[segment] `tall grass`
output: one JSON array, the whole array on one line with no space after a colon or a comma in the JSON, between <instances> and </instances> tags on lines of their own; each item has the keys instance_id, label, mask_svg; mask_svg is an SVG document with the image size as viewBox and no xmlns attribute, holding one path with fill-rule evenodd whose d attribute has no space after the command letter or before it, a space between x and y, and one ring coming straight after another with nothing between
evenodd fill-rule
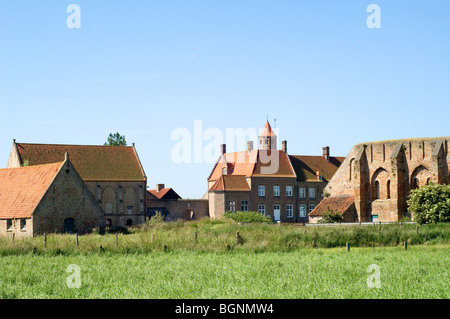
<instances>
[{"instance_id":1,"label":"tall grass","mask_svg":"<svg viewBox=\"0 0 450 319\"><path fill-rule=\"evenodd\" d=\"M33 251L37 254L64 255L84 253L100 253L100 245L106 252L121 253L144 253L180 250L218 252L233 250L254 252L271 251L275 252L308 248L323 248L344 247L348 242L352 247L385 246L397 246L406 241L411 245L422 245L445 244L450 243L450 224L421 225L417 234L415 224L394 224L370 226L303 227L286 224L240 224L228 219L214 220L206 219L186 222L182 221L166 223L149 223L137 228L130 229L130 234L118 234L116 243L116 234L94 234L79 236L79 246L76 247L75 235L48 234L45 246L43 236L31 238L13 240L6 238L0 238L0 256L17 255L27 254ZM243 240L244 244L239 244L235 238L238 231Z\"/></svg>"}]
</instances>

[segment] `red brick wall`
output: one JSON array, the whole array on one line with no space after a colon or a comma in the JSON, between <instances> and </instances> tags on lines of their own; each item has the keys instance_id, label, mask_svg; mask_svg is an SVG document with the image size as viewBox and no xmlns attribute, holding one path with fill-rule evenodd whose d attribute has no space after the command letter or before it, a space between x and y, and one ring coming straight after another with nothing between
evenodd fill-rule
<instances>
[{"instance_id":1,"label":"red brick wall","mask_svg":"<svg viewBox=\"0 0 450 319\"><path fill-rule=\"evenodd\" d=\"M251 210L258 211L258 207L260 204L264 204L266 209L266 215L274 218L274 212L273 205L280 205L280 220L283 222L295 222L298 215L298 207L296 207L296 182L294 177L252 177L251 186L252 184L251 195ZM286 213L286 205L289 204L293 206L293 218L287 218ZM265 186L265 196L261 198L258 194L258 186L263 185ZM291 197L286 196L286 186L292 186L293 192L293 196ZM275 185L280 187L280 196L274 196L273 189Z\"/></svg>"},{"instance_id":2,"label":"red brick wall","mask_svg":"<svg viewBox=\"0 0 450 319\"><path fill-rule=\"evenodd\" d=\"M154 197L147 200L147 208L158 207L164 207L168 209L171 215L170 218L175 220L180 219L189 220L193 215L193 219L198 219L209 216L209 205L208 200L198 199L189 199L167 200L159 200Z\"/></svg>"},{"instance_id":3,"label":"red brick wall","mask_svg":"<svg viewBox=\"0 0 450 319\"><path fill-rule=\"evenodd\" d=\"M448 154L448 136L447 138L425 139L416 139L388 141L360 144L354 146L342 164L325 189L332 196L347 195L354 196L356 209L359 221L370 221L373 215L379 215L379 221L397 221L405 216L409 216L407 211L406 200L416 177L420 187L425 185L428 180L438 183L450 183L449 174L450 160ZM380 199L376 198L376 182L380 184ZM387 190L388 180L390 185L389 195Z\"/></svg>"}]
</instances>

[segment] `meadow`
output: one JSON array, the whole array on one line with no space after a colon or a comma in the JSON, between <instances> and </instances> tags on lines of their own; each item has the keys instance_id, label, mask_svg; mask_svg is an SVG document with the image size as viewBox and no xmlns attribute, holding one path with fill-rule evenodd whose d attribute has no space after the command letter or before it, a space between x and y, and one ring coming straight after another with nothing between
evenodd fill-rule
<instances>
[{"instance_id":1,"label":"meadow","mask_svg":"<svg viewBox=\"0 0 450 319\"><path fill-rule=\"evenodd\" d=\"M251 298L285 299L322 298L384 298L401 299L408 298L433 299L450 297L449 256L449 245L411 247L406 251L399 247L386 247L382 249L356 248L349 252L344 249L308 249L292 252L233 252L229 253L195 252L191 251L159 252L148 254L84 253L68 255L32 255L8 256L0 258L0 298L40 299L55 298L87 298L92 299L129 298L200 299L221 298L242 299ZM366 281L371 274L367 269L372 263L380 267L380 288L370 288ZM76 264L80 269L80 288L70 288L66 282L72 273L67 271L69 266Z\"/></svg>"},{"instance_id":2,"label":"meadow","mask_svg":"<svg viewBox=\"0 0 450 319\"><path fill-rule=\"evenodd\" d=\"M42 236L20 240L0 239L0 298L12 299L95 298L209 299L264 298L274 299L333 298L391 298L396 299L411 298L415 299L442 298L447 300L450 296L450 278L448 268L450 260L449 224L421 226L418 230L412 225L357 226L324 227L319 228L272 225L241 225L227 221L195 221L147 225L126 235L105 234L93 234L79 237L79 246L76 246L75 235L47 235L45 244ZM380 271L380 288L371 288L366 284L371 273L367 268L375 263ZM80 288L69 287L68 279L73 275L70 264L79 267ZM236 240L236 230L244 240L239 245ZM348 252L345 246L348 241L352 248ZM403 245L404 240L409 243L406 251Z\"/></svg>"}]
</instances>

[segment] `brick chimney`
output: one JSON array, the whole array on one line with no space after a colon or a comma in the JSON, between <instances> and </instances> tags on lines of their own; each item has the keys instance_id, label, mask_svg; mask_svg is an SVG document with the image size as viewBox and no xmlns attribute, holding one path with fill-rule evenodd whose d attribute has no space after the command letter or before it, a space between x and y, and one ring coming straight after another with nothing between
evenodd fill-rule
<instances>
[{"instance_id":1,"label":"brick chimney","mask_svg":"<svg viewBox=\"0 0 450 319\"><path fill-rule=\"evenodd\" d=\"M226 144L221 144L221 149L220 147L221 151L221 155L224 155L226 152Z\"/></svg>"},{"instance_id":2,"label":"brick chimney","mask_svg":"<svg viewBox=\"0 0 450 319\"><path fill-rule=\"evenodd\" d=\"M252 141L248 141L247 144L247 148L248 152L251 152L252 151L254 146L254 142Z\"/></svg>"},{"instance_id":3,"label":"brick chimney","mask_svg":"<svg viewBox=\"0 0 450 319\"><path fill-rule=\"evenodd\" d=\"M67 152L65 152L65 160L66 166L68 169L69 165L69 153Z\"/></svg>"},{"instance_id":4,"label":"brick chimney","mask_svg":"<svg viewBox=\"0 0 450 319\"><path fill-rule=\"evenodd\" d=\"M323 155L325 158L327 162L329 162L330 154L330 150L329 146L325 146L324 148L323 146Z\"/></svg>"},{"instance_id":5,"label":"brick chimney","mask_svg":"<svg viewBox=\"0 0 450 319\"><path fill-rule=\"evenodd\" d=\"M316 174L316 179L320 181L323 181L323 178L321 174L320 175L320 171L317 171Z\"/></svg>"},{"instance_id":6,"label":"brick chimney","mask_svg":"<svg viewBox=\"0 0 450 319\"><path fill-rule=\"evenodd\" d=\"M166 187L165 186L164 184L157 184L156 187L156 191L159 192Z\"/></svg>"},{"instance_id":7,"label":"brick chimney","mask_svg":"<svg viewBox=\"0 0 450 319\"><path fill-rule=\"evenodd\" d=\"M287 154L287 141L285 140L283 141L282 142L282 151Z\"/></svg>"}]
</instances>

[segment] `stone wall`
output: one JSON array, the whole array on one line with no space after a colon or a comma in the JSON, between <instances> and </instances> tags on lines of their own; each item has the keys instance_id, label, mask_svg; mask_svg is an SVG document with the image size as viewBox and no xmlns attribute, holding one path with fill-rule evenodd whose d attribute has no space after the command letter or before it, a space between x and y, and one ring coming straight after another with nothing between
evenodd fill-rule
<instances>
[{"instance_id":1,"label":"stone wall","mask_svg":"<svg viewBox=\"0 0 450 319\"><path fill-rule=\"evenodd\" d=\"M33 235L33 224L31 218L25 218L23 219L13 219L8 221L4 219L0 221L0 237L5 237L12 238L13 234L15 239L17 238L32 237Z\"/></svg>"},{"instance_id":2,"label":"stone wall","mask_svg":"<svg viewBox=\"0 0 450 319\"><path fill-rule=\"evenodd\" d=\"M353 147L325 189L332 196L348 195L355 197L355 205L358 216L358 221L371 221L373 216L378 216L379 221L383 222L400 220L404 217L409 217L407 210L406 201L411 189L423 186L430 182L444 184L450 183L449 177L450 159L448 152L448 137L441 138L409 139L357 144Z\"/></svg>"},{"instance_id":3,"label":"stone wall","mask_svg":"<svg viewBox=\"0 0 450 319\"><path fill-rule=\"evenodd\" d=\"M88 181L86 184L91 192L93 194L105 213L104 221L110 223L111 226L121 226L142 224L145 220L146 214L146 209L145 205L146 201L146 182L127 182L113 181L115 182L105 181L100 182L92 181Z\"/></svg>"},{"instance_id":4,"label":"stone wall","mask_svg":"<svg viewBox=\"0 0 450 319\"><path fill-rule=\"evenodd\" d=\"M45 194L32 215L32 227L33 235L56 232L63 233L65 220L71 218L74 220L75 232L82 233L90 232L93 228L104 226L103 211L88 188L79 176L75 169L70 162L66 162L65 167L62 168Z\"/></svg>"}]
</instances>

